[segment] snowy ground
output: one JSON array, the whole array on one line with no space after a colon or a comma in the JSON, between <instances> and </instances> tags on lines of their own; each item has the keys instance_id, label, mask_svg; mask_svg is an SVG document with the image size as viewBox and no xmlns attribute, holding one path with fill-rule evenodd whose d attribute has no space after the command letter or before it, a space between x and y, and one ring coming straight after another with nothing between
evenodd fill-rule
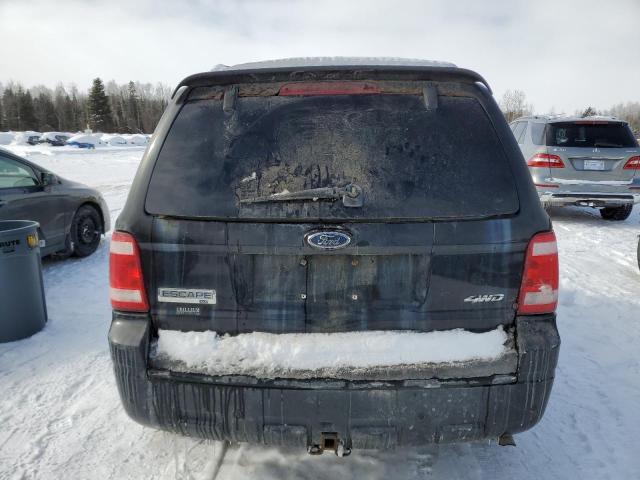
<instances>
[{"instance_id":1,"label":"snowy ground","mask_svg":"<svg viewBox=\"0 0 640 480\"><path fill-rule=\"evenodd\" d=\"M637 441L640 424L640 280L635 251L640 220L638 207L630 219L620 223L603 222L594 210L562 209L551 212L559 242L561 265L561 290L559 322L563 342L555 386L546 415L537 427L516 437L517 448L478 443L384 452L356 452L343 460L329 454L314 458L303 451L243 445L226 447L222 443L198 441L144 428L129 420L121 408L111 369L107 343L110 313L107 297L107 240L102 243L98 252L87 259L44 263L50 321L42 332L29 339L0 346L0 478L90 478L111 479L134 478L226 478L241 479L327 478L548 479L640 479L640 458ZM19 147L30 159L68 178L94 185L104 193L114 219L121 208L143 150L118 148L87 151L38 147Z\"/></svg>"}]
</instances>

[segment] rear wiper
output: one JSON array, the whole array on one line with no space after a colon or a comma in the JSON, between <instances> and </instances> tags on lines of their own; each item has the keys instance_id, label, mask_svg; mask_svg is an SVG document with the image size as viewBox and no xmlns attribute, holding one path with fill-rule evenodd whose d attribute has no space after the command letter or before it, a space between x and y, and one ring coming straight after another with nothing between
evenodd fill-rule
<instances>
[{"instance_id":1,"label":"rear wiper","mask_svg":"<svg viewBox=\"0 0 640 480\"><path fill-rule=\"evenodd\" d=\"M603 142L595 142L594 145L594 147L605 147L614 148L620 148L623 146L619 144L618 144Z\"/></svg>"},{"instance_id":2,"label":"rear wiper","mask_svg":"<svg viewBox=\"0 0 640 480\"><path fill-rule=\"evenodd\" d=\"M341 199L345 207L362 207L363 203L363 193L362 188L354 184L349 184L343 187L327 187L308 189L292 192L285 192L273 194L266 196L245 199L241 199L240 203L247 204L292 201L303 201L336 200Z\"/></svg>"}]
</instances>

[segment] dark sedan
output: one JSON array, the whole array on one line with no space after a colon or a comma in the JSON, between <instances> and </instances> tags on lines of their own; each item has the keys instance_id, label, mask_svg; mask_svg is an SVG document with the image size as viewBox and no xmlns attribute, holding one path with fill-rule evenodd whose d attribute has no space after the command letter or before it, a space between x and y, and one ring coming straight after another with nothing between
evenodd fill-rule
<instances>
[{"instance_id":1,"label":"dark sedan","mask_svg":"<svg viewBox=\"0 0 640 480\"><path fill-rule=\"evenodd\" d=\"M0 220L24 219L37 221L40 225L39 232L42 256L53 254L64 257L72 254L81 257L90 255L97 249L102 235L110 229L110 218L106 203L99 192L82 184L61 178L47 170L5 150L0 149Z\"/></svg>"}]
</instances>

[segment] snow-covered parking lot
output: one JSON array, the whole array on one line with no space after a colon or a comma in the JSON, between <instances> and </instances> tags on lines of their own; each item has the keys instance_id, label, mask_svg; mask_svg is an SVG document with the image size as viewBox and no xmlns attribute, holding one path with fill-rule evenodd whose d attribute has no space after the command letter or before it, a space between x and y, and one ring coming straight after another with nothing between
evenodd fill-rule
<instances>
[{"instance_id":1,"label":"snow-covered parking lot","mask_svg":"<svg viewBox=\"0 0 640 480\"><path fill-rule=\"evenodd\" d=\"M0 345L0 479L17 478L71 479L174 478L222 478L244 479L327 478L558 479L640 479L640 457L637 438L640 428L640 278L635 251L640 227L639 207L628 220L619 223L602 221L597 211L567 208L552 211L561 256L561 292L558 319L563 343L553 392L545 417L534 429L516 436L517 447L499 447L494 443L447 445L387 452L355 451L350 457L338 458L333 455L309 456L306 451L245 445L233 445L189 439L143 427L129 420L121 407L111 369L107 340L110 317L107 278L108 240L103 241L97 253L87 259L43 262L50 321L43 331L26 340ZM83 182L102 190L114 220L122 206L143 150L138 147L75 150L67 148L21 147L15 151L67 178Z\"/></svg>"}]
</instances>

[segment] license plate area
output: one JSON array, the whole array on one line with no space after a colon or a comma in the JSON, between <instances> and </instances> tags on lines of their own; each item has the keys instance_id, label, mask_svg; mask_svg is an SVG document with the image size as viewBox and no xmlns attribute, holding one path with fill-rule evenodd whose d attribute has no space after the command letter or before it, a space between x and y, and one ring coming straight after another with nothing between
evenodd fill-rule
<instances>
[{"instance_id":1,"label":"license plate area","mask_svg":"<svg viewBox=\"0 0 640 480\"><path fill-rule=\"evenodd\" d=\"M307 331L341 331L379 329L388 329L390 325L399 328L417 328L416 317L425 317L419 313L424 309L427 292L429 265L428 255L313 255L308 257L306 312L307 318Z\"/></svg>"},{"instance_id":2,"label":"license plate area","mask_svg":"<svg viewBox=\"0 0 640 480\"><path fill-rule=\"evenodd\" d=\"M603 160L584 160L583 167L584 170L598 171L602 171L605 170L605 161Z\"/></svg>"}]
</instances>

